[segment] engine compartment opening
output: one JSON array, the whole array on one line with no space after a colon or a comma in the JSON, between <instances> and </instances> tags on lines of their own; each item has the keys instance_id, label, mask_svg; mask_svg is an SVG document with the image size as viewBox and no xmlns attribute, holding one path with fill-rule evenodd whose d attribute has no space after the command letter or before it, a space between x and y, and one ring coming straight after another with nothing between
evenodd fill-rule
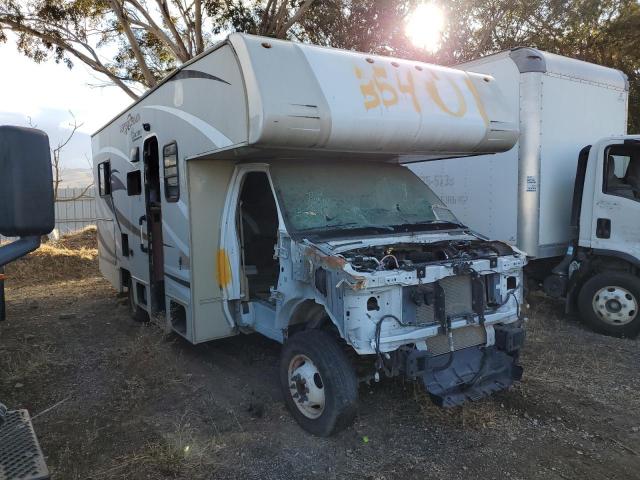
<instances>
[{"instance_id":1,"label":"engine compartment opening","mask_svg":"<svg viewBox=\"0 0 640 480\"><path fill-rule=\"evenodd\" d=\"M415 270L417 266L422 266L445 261L468 261L482 259L496 260L499 256L513 255L515 251L508 245L501 242L492 242L472 240L458 240L454 241L444 241L427 244L411 243L405 243L388 246L373 246L351 250L343 254L346 260L350 262L355 270L361 272L372 272L382 270L392 270L397 269L409 271Z\"/></svg>"}]
</instances>

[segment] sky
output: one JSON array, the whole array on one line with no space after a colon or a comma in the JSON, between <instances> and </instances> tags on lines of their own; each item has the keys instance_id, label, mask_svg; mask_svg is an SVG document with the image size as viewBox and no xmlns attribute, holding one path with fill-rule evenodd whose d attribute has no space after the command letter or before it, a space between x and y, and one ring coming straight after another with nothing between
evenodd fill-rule
<instances>
[{"instance_id":1,"label":"sky","mask_svg":"<svg viewBox=\"0 0 640 480\"><path fill-rule=\"evenodd\" d=\"M52 60L37 64L17 51L13 35L9 34L8 42L0 44L0 64L2 68L0 75L0 125L5 124L29 126L29 122L49 135L52 148L67 138L70 132L69 123L73 120L70 111L82 126L64 150L62 156L63 169L89 169L91 156L90 135L131 104L131 99L115 85L103 86L109 82L76 59L72 70L62 63L57 64ZM416 25L407 24L407 32L414 42L430 50L437 48L444 21L442 11L434 4L428 3L421 6L413 15ZM432 32L427 35L423 32Z\"/></svg>"},{"instance_id":2,"label":"sky","mask_svg":"<svg viewBox=\"0 0 640 480\"><path fill-rule=\"evenodd\" d=\"M0 43L0 64L3 68L0 77L0 125L7 124L29 126L29 118L36 127L45 131L49 136L51 145L55 146L70 134L69 123L73 121L69 111L73 112L78 123L82 125L61 156L64 169L88 168L91 157L90 135L130 104L132 100L116 86L101 87L90 86L106 83L97 74L77 61L71 71L63 63L57 64L51 60L45 63L37 64L17 51L15 44L10 38L5 44Z\"/></svg>"}]
</instances>

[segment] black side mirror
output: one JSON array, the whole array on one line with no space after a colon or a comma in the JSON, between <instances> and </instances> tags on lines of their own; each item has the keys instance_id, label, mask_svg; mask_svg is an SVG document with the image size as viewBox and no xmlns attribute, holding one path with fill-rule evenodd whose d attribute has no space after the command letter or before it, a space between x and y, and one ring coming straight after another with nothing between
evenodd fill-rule
<instances>
[{"instance_id":1,"label":"black side mirror","mask_svg":"<svg viewBox=\"0 0 640 480\"><path fill-rule=\"evenodd\" d=\"M0 126L0 234L11 237L22 237L46 235L54 229L54 202L50 151L48 137L44 132L35 129L12 126Z\"/></svg>"}]
</instances>

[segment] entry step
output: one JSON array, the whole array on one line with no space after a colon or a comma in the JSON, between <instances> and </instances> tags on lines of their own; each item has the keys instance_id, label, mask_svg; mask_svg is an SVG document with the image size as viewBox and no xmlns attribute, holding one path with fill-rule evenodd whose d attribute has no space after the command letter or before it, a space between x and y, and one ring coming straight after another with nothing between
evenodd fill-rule
<instances>
[{"instance_id":1,"label":"entry step","mask_svg":"<svg viewBox=\"0 0 640 480\"><path fill-rule=\"evenodd\" d=\"M41 449L38 442L28 411L22 410L4 411L0 403L0 480L40 480L49 479L49 472Z\"/></svg>"}]
</instances>

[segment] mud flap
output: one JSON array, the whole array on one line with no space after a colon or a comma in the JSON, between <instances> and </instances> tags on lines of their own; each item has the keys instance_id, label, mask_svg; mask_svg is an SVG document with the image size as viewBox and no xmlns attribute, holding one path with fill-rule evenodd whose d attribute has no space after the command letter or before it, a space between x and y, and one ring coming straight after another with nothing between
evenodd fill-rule
<instances>
[{"instance_id":1,"label":"mud flap","mask_svg":"<svg viewBox=\"0 0 640 480\"><path fill-rule=\"evenodd\" d=\"M433 357L428 358L419 377L435 404L444 407L456 407L467 401L476 401L497 392L508 388L522 377L522 367L516 364L517 355L513 356L492 346L493 347L472 347Z\"/></svg>"}]
</instances>

